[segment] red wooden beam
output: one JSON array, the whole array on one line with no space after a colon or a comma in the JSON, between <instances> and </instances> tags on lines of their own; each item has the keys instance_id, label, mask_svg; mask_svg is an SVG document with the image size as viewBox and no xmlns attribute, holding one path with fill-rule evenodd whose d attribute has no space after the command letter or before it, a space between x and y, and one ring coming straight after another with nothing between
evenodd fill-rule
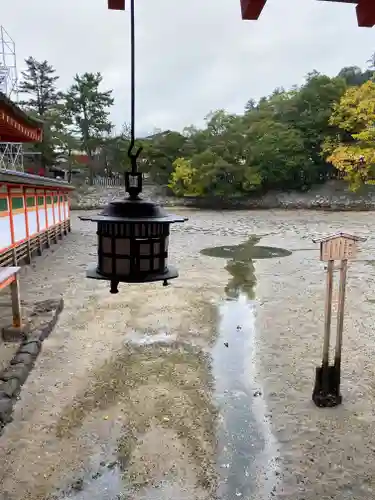
<instances>
[{"instance_id":1,"label":"red wooden beam","mask_svg":"<svg viewBox=\"0 0 375 500\"><path fill-rule=\"evenodd\" d=\"M108 9L111 10L125 10L125 0L107 0L108 2Z\"/></svg>"},{"instance_id":2,"label":"red wooden beam","mask_svg":"<svg viewBox=\"0 0 375 500\"><path fill-rule=\"evenodd\" d=\"M356 8L358 23L360 27L375 27L375 0L318 0L329 2L353 4L357 4ZM268 0L240 0L241 5L242 19L245 20L257 20L261 14L264 7ZM111 0L114 2L117 0Z\"/></svg>"},{"instance_id":3,"label":"red wooden beam","mask_svg":"<svg viewBox=\"0 0 375 500\"><path fill-rule=\"evenodd\" d=\"M357 17L358 21L358 26L363 27L370 27L370 28L375 26L375 5L374 0L360 0L356 8Z\"/></svg>"},{"instance_id":4,"label":"red wooden beam","mask_svg":"<svg viewBox=\"0 0 375 500\"><path fill-rule=\"evenodd\" d=\"M245 20L257 20L259 17L267 1L268 0L240 0L241 2L242 19Z\"/></svg>"}]
</instances>

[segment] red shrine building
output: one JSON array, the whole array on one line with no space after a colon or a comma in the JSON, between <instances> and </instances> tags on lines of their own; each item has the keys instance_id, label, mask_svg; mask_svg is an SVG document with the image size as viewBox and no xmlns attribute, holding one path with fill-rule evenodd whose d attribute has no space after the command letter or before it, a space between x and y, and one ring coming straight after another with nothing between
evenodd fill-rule
<instances>
[{"instance_id":1,"label":"red shrine building","mask_svg":"<svg viewBox=\"0 0 375 500\"><path fill-rule=\"evenodd\" d=\"M24 112L4 94L0 92L0 161L0 203L0 267L12 265L14 266L23 261L29 262L34 254L40 254L44 248L57 241L70 230L70 209L69 196L73 187L65 182L37 175L32 175L16 169L12 160L13 154L17 154L12 146L19 144L41 142L43 137L43 123L32 118Z\"/></svg>"},{"instance_id":2,"label":"red shrine building","mask_svg":"<svg viewBox=\"0 0 375 500\"><path fill-rule=\"evenodd\" d=\"M353 4L355 7L358 24L361 27L374 27L375 23L375 0L316 0L319 1L333 2L340 3ZM242 19L247 20L258 20L264 8L268 1L271 2L272 0L239 0L242 14ZM125 10L125 4L126 0L108 0L108 9L113 10ZM281 1L279 0L273 0L276 1Z\"/></svg>"},{"instance_id":3,"label":"red shrine building","mask_svg":"<svg viewBox=\"0 0 375 500\"><path fill-rule=\"evenodd\" d=\"M7 143L16 142L20 143L39 142L42 140L42 123L36 120L32 119L18 107L4 94L0 92L0 139L1 143Z\"/></svg>"}]
</instances>

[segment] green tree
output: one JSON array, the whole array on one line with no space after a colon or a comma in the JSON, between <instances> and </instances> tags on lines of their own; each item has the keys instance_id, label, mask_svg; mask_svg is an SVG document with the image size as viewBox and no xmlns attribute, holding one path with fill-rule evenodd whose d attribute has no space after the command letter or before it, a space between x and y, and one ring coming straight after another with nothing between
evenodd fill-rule
<instances>
[{"instance_id":1,"label":"green tree","mask_svg":"<svg viewBox=\"0 0 375 500\"><path fill-rule=\"evenodd\" d=\"M53 115L50 128L54 138L55 149L58 161L66 163L68 170L68 181L71 182L72 174L72 170L75 165L75 162L73 152L81 149L80 139L75 135L73 128L73 124L69 115L63 102L52 110Z\"/></svg>"},{"instance_id":2,"label":"green tree","mask_svg":"<svg viewBox=\"0 0 375 500\"><path fill-rule=\"evenodd\" d=\"M120 133L111 135L104 142L102 147L104 159L104 163L108 173L111 174L114 172L124 172L129 166L128 150L130 143L130 129L127 124L124 124ZM140 171L144 170L143 167L144 159L142 155L139 163Z\"/></svg>"},{"instance_id":3,"label":"green tree","mask_svg":"<svg viewBox=\"0 0 375 500\"><path fill-rule=\"evenodd\" d=\"M246 165L256 172L260 178L263 189L302 189L308 182L311 168L313 167L311 158L306 150L303 135L298 129L286 124L271 120L262 120L252 125L248 132L249 141L246 153Z\"/></svg>"},{"instance_id":4,"label":"green tree","mask_svg":"<svg viewBox=\"0 0 375 500\"><path fill-rule=\"evenodd\" d=\"M361 146L372 141L372 130L361 129L355 138L352 132L341 129L339 122L330 119L334 109L350 85L359 85L363 81L367 81L370 74L355 67L342 68L339 76L332 78L314 71L308 74L304 83L287 90L278 87L268 96L264 96L257 101L250 99L246 105L244 115L232 115L222 109L212 112L206 117L202 129L195 126L186 127L181 134L171 131L157 132L145 140L145 163L154 180L163 183L167 182L174 193L180 196L206 196L229 197L245 196L254 191L266 191L270 189L305 189L317 182L323 182L337 171L334 162L327 161L327 153L323 152L322 145L336 140L338 136L344 141L361 141Z\"/></svg>"},{"instance_id":5,"label":"green tree","mask_svg":"<svg viewBox=\"0 0 375 500\"><path fill-rule=\"evenodd\" d=\"M339 72L338 77L344 79L348 86L359 86L367 81L372 79L374 75L374 70L369 69L363 72L358 66L352 66L348 67L345 67Z\"/></svg>"},{"instance_id":6,"label":"green tree","mask_svg":"<svg viewBox=\"0 0 375 500\"><path fill-rule=\"evenodd\" d=\"M280 95L271 97L270 103L274 108L274 119L298 130L303 138L304 147L310 162L311 168L305 180L310 184L317 182L326 176L332 168L321 155L321 145L326 137L336 132L329 123L330 117L334 106L345 92L347 83L341 78L331 78L314 71L307 75L306 81L301 87Z\"/></svg>"},{"instance_id":7,"label":"green tree","mask_svg":"<svg viewBox=\"0 0 375 500\"><path fill-rule=\"evenodd\" d=\"M186 140L184 136L178 132L172 131L166 131L162 132L159 132L144 139L142 142L144 150L142 153L143 164L143 170L149 173L152 180L157 183L163 185L167 185L173 170L173 163L175 160L183 155L183 150Z\"/></svg>"},{"instance_id":8,"label":"green tree","mask_svg":"<svg viewBox=\"0 0 375 500\"><path fill-rule=\"evenodd\" d=\"M20 101L20 105L29 111L35 113L42 118L46 116L50 109L57 105L61 96L60 92L57 89L57 82L59 78L56 74L56 70L45 60L41 62L29 56L25 61L27 69L21 72L22 78L18 88L19 92L26 95L25 99Z\"/></svg>"},{"instance_id":9,"label":"green tree","mask_svg":"<svg viewBox=\"0 0 375 500\"><path fill-rule=\"evenodd\" d=\"M33 151L41 153L41 164L43 168L53 165L56 159L54 134L50 127L53 127L54 109L58 104L61 98L61 94L57 88L57 82L59 78L56 74L56 70L46 61L38 61L32 57L25 60L26 65L26 69L21 73L22 77L18 90L25 97L19 103L27 112L43 121L43 139L41 143L33 145Z\"/></svg>"},{"instance_id":10,"label":"green tree","mask_svg":"<svg viewBox=\"0 0 375 500\"><path fill-rule=\"evenodd\" d=\"M75 75L74 82L65 95L65 100L67 113L71 120L76 134L89 158L90 181L92 182L94 174L94 155L103 144L113 127L109 119L109 109L114 103L111 90L105 91L99 90L104 77L99 73L85 73L82 75Z\"/></svg>"}]
</instances>

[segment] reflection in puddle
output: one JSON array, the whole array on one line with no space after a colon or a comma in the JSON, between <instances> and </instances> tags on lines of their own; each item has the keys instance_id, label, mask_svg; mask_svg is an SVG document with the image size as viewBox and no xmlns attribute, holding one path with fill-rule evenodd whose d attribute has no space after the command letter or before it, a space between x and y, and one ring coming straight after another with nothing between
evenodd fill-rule
<instances>
[{"instance_id":1,"label":"reflection in puddle","mask_svg":"<svg viewBox=\"0 0 375 500\"><path fill-rule=\"evenodd\" d=\"M276 478L277 443L272 435L270 426L266 416L266 407L261 390L255 383L255 318L256 304L254 300L256 280L253 259L260 259L289 256L291 252L285 249L256 246L260 238L254 235L247 242L234 246L225 246L205 249L201 252L206 256L228 258L226 269L231 276L225 290L228 299L218 307L220 316L218 340L213 350L213 371L216 382L216 399L219 410L220 422L218 433L218 457L217 461L220 477L218 497L224 500L240 497L247 498L255 494L257 498L264 498L275 489Z\"/></svg>"},{"instance_id":2,"label":"reflection in puddle","mask_svg":"<svg viewBox=\"0 0 375 500\"><path fill-rule=\"evenodd\" d=\"M254 267L253 260L266 259L289 256L292 252L286 249L264 246L258 246L261 237L253 235L245 242L238 245L228 246L222 246L207 248L201 251L202 254L210 257L225 258L227 259L226 269L232 277L225 288L225 291L228 298L235 299L242 293L246 295L252 301L255 297L254 291L256 283L255 271Z\"/></svg>"},{"instance_id":3,"label":"reflection in puddle","mask_svg":"<svg viewBox=\"0 0 375 500\"><path fill-rule=\"evenodd\" d=\"M248 262L252 260L265 259L289 256L292 252L286 249L264 246L258 246L257 244L261 240L260 236L253 235L245 242L237 245L227 246L222 246L207 248L202 250L201 253L206 256L231 259L237 262Z\"/></svg>"}]
</instances>

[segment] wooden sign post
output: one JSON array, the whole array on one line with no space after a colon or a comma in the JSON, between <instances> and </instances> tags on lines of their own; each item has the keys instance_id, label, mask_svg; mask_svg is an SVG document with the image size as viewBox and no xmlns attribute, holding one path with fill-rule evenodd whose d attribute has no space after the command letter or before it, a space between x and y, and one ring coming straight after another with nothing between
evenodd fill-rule
<instances>
[{"instance_id":1,"label":"wooden sign post","mask_svg":"<svg viewBox=\"0 0 375 500\"><path fill-rule=\"evenodd\" d=\"M344 312L347 271L348 260L353 259L356 254L358 241L364 241L367 239L340 232L318 240L312 240L316 243L320 243L320 261L327 262L325 316L322 366L316 368L316 373L315 384L312 397L315 404L319 407L332 407L341 404L342 398L340 391L341 369L341 356L343 336ZM332 310L333 275L335 270L340 270L340 275L337 314L337 325L334 366L329 366L329 356ZM340 261L339 267L335 269L335 261Z\"/></svg>"}]
</instances>

